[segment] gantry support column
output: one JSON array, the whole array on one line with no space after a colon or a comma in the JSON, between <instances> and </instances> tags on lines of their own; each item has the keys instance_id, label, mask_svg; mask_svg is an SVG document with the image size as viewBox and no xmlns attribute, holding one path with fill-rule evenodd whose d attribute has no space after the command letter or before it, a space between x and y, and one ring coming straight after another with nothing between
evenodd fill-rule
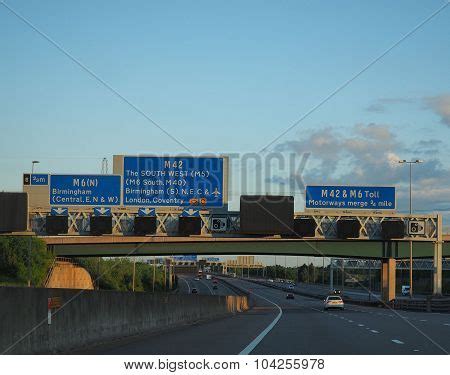
<instances>
[{"instance_id":1,"label":"gantry support column","mask_svg":"<svg viewBox=\"0 0 450 375\"><path fill-rule=\"evenodd\" d=\"M438 296L442 296L442 250L443 246L442 229L442 216L438 214L437 223L437 240L434 244L433 271L434 269L433 282L433 295Z\"/></svg>"},{"instance_id":2,"label":"gantry support column","mask_svg":"<svg viewBox=\"0 0 450 375\"><path fill-rule=\"evenodd\" d=\"M395 258L382 258L381 269L381 295L382 301L387 303L395 299L396 295L396 262Z\"/></svg>"}]
</instances>

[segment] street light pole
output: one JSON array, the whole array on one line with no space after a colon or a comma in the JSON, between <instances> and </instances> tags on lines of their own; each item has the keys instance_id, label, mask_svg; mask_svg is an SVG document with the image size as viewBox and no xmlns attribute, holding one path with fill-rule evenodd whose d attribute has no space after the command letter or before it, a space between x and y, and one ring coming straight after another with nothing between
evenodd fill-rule
<instances>
[{"instance_id":1,"label":"street light pole","mask_svg":"<svg viewBox=\"0 0 450 375\"><path fill-rule=\"evenodd\" d=\"M418 159L409 161L405 160L400 160L399 163L402 164L409 164L409 214L411 217L412 213L412 165L414 164L418 164L423 163L423 161ZM412 298L413 292L413 243L411 239L409 242L410 251L410 255L409 278L409 282L410 286L409 293L410 298Z\"/></svg>"},{"instance_id":2,"label":"street light pole","mask_svg":"<svg viewBox=\"0 0 450 375\"><path fill-rule=\"evenodd\" d=\"M31 174L35 173L34 172L34 168L35 164L39 164L40 162L36 160L34 160L33 162L32 160L32 165Z\"/></svg>"}]
</instances>

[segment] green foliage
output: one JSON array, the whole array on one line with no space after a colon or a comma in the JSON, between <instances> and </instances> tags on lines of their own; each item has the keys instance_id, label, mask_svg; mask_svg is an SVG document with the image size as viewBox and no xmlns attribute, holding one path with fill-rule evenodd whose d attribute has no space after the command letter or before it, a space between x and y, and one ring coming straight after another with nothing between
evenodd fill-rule
<instances>
[{"instance_id":1,"label":"green foliage","mask_svg":"<svg viewBox=\"0 0 450 375\"><path fill-rule=\"evenodd\" d=\"M100 289L107 290L132 291L133 275L133 261L127 258L114 258L110 259L98 258L79 258L75 261L86 269L97 283ZM153 266L145 263L136 262L135 291L153 291ZM164 268L157 265L155 275L155 291L164 291Z\"/></svg>"},{"instance_id":2,"label":"green foliage","mask_svg":"<svg viewBox=\"0 0 450 375\"><path fill-rule=\"evenodd\" d=\"M47 251L46 245L42 240L35 237L21 236L0 236L0 283L3 285L26 285L30 275L31 284L35 286L43 286L49 269L54 259L53 255Z\"/></svg>"}]
</instances>

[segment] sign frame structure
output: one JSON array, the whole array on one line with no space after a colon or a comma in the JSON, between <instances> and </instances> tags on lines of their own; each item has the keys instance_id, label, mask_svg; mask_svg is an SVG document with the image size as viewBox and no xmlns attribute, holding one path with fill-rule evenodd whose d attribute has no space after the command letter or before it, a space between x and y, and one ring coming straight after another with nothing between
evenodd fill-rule
<instances>
[{"instance_id":1,"label":"sign frame structure","mask_svg":"<svg viewBox=\"0 0 450 375\"><path fill-rule=\"evenodd\" d=\"M75 207L89 207L93 208L98 207L122 207L122 176L115 174L49 174L48 193L48 202L50 207L56 206ZM52 203L51 196L52 198L52 180L54 176L73 177L79 176L80 177L110 178L114 178L118 179L118 203L105 202L103 203L97 202L93 202L89 204L82 204L60 203Z\"/></svg>"},{"instance_id":2,"label":"sign frame structure","mask_svg":"<svg viewBox=\"0 0 450 375\"><path fill-rule=\"evenodd\" d=\"M397 209L397 190L395 186L389 186L359 185L361 186L353 185L307 185L305 189L305 212L351 212L360 213L368 212L383 213L388 214L390 213L395 214ZM361 190L365 189L372 190L378 189L382 190L387 189L392 189L394 206L386 208L374 207L339 207L335 206L331 207L318 207L308 206L308 192L310 188L319 189L327 188L328 189L341 190L346 189L348 190L353 189L357 189Z\"/></svg>"},{"instance_id":3,"label":"sign frame structure","mask_svg":"<svg viewBox=\"0 0 450 375\"><path fill-rule=\"evenodd\" d=\"M228 206L229 188L229 157L225 155L208 154L200 155L192 155L186 154L168 155L141 154L143 155L113 155L113 174L122 176L121 191L121 207L132 209L143 207L148 207L157 208L158 211L165 210L182 209L193 208L197 210L226 210ZM125 158L151 158L168 159L179 158L184 159L189 158L194 159L198 159L202 158L207 159L222 159L222 180L221 205L210 205L206 204L202 205L200 202L196 205L186 204L182 205L160 204L150 204L146 205L142 203L130 204L125 204L125 182L126 178L124 169L125 165Z\"/></svg>"}]
</instances>

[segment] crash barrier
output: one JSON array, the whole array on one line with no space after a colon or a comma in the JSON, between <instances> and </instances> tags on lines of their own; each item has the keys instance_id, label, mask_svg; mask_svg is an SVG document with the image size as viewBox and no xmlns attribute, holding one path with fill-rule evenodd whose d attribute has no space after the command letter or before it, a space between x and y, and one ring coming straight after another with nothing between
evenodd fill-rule
<instances>
[{"instance_id":1,"label":"crash barrier","mask_svg":"<svg viewBox=\"0 0 450 375\"><path fill-rule=\"evenodd\" d=\"M143 292L134 293L130 292L104 291L10 287L0 287L0 354L26 354L68 352L95 343L100 343L127 336L160 331L197 322L231 315L248 309L247 296L187 295L173 294L154 294Z\"/></svg>"}]
</instances>

